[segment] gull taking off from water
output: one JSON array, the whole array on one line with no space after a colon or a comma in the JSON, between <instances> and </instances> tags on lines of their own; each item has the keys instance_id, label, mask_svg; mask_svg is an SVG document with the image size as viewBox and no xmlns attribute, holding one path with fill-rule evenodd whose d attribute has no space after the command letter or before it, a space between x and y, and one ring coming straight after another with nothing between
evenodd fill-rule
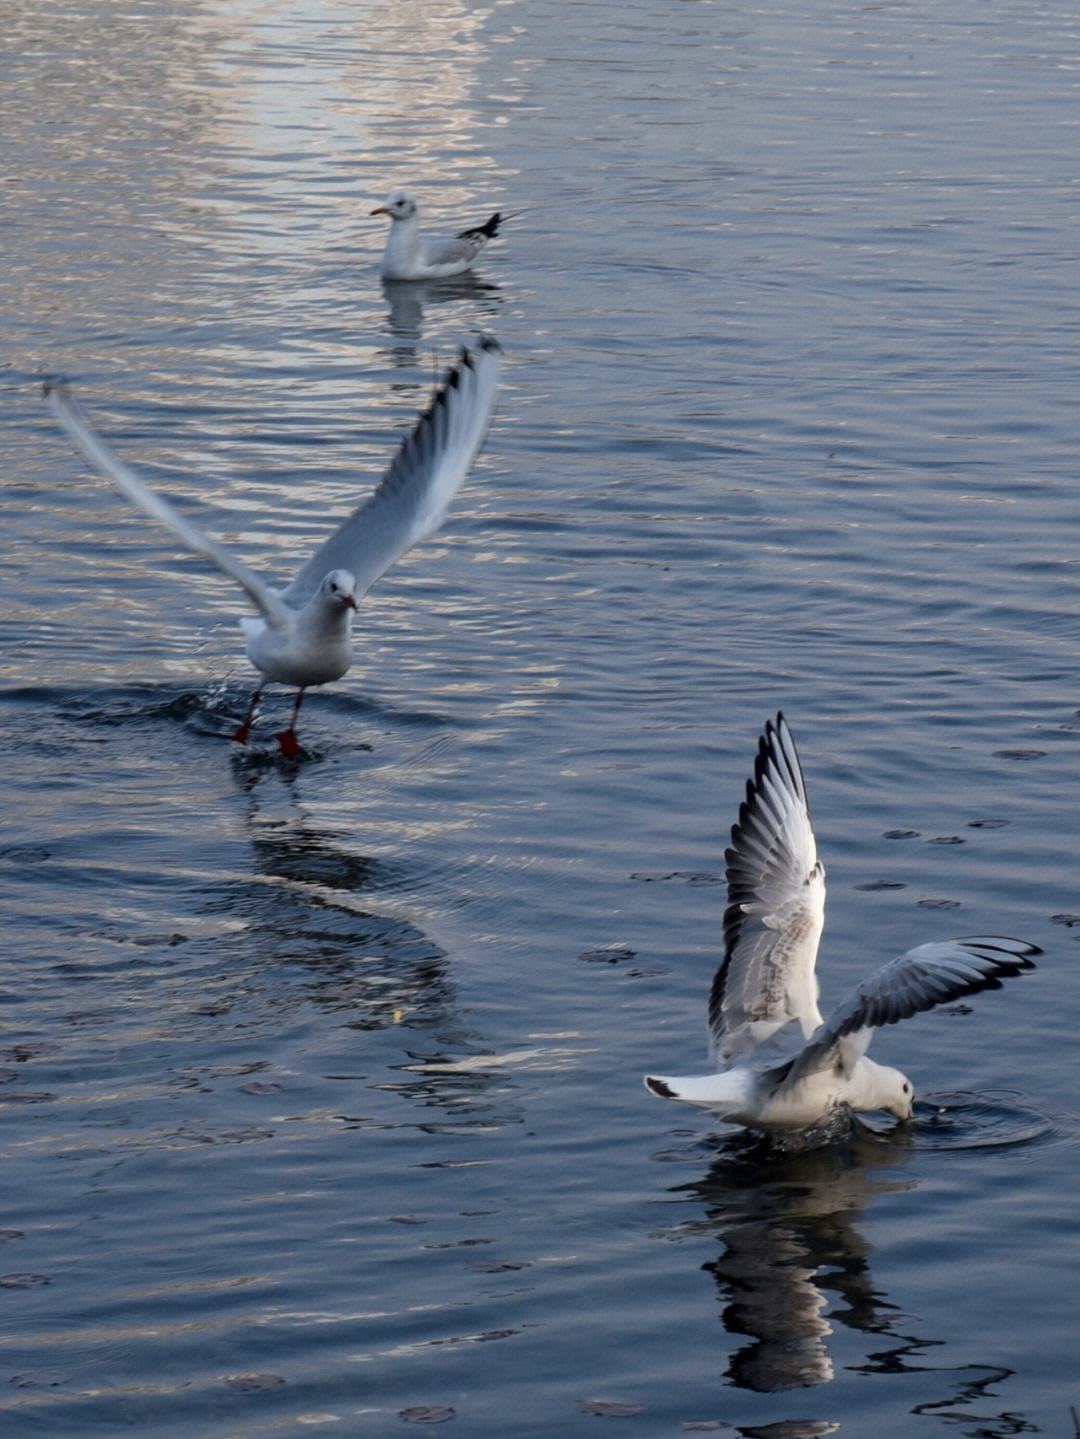
<instances>
[{"instance_id":1,"label":"gull taking off from water","mask_svg":"<svg viewBox=\"0 0 1080 1439\"><path fill-rule=\"evenodd\" d=\"M497 211L483 224L460 232L453 237L429 240L420 236L417 203L414 197L403 191L395 191L384 203L371 211L371 215L387 215L392 223L379 271L382 278L389 280L423 280L456 275L468 270L490 239L497 234L502 218Z\"/></svg>"},{"instance_id":2,"label":"gull taking off from water","mask_svg":"<svg viewBox=\"0 0 1080 1439\"><path fill-rule=\"evenodd\" d=\"M263 683L273 681L298 688L289 728L278 736L283 754L298 754L295 724L305 689L341 678L351 666L351 623L359 600L382 573L411 546L437 528L482 445L494 406L500 353L497 342L482 336L473 352L466 348L403 443L375 491L321 546L284 590L274 589L150 488L104 444L63 384L45 383L45 393L54 414L82 455L143 511L159 521L194 551L208 558L242 587L261 614L241 619L249 659L264 676L233 739L246 744Z\"/></svg>"},{"instance_id":3,"label":"gull taking off from water","mask_svg":"<svg viewBox=\"0 0 1080 1439\"><path fill-rule=\"evenodd\" d=\"M824 918L824 869L817 857L798 754L782 713L767 723L726 859L728 905L724 915L724 956L713 981L707 1010L710 1051L718 1070L704 1075L644 1079L652 1094L701 1106L727 1122L766 1132L812 1128L826 1122L843 1106L856 1111L888 1110L902 1120L912 1116L913 1088L905 1074L864 1057L875 1029L982 990L1000 987L1002 979L1031 968L1039 948L1011 938L979 937L923 944L880 968L821 1020L814 967Z\"/></svg>"}]
</instances>

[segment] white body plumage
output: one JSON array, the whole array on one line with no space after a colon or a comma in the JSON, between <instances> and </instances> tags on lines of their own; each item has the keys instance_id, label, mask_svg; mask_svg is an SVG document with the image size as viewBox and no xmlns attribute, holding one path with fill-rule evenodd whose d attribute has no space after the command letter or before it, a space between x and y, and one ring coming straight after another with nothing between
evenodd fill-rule
<instances>
[{"instance_id":1,"label":"white body plumage","mask_svg":"<svg viewBox=\"0 0 1080 1439\"><path fill-rule=\"evenodd\" d=\"M804 780L792 737L780 714L767 724L726 857L728 901L724 916L725 953L711 987L708 1010L710 1049L718 1069L706 1074L644 1079L652 1094L702 1107L724 1121L767 1132L818 1127L842 1107L861 1112L885 1110L904 1120L911 1116L914 1092L905 1074L864 1057L875 1029L946 1002L1000 985L1003 979L1031 968L1036 946L1005 937L975 937L921 945L876 971L823 1020L817 1002L816 957L824 920L825 884L807 808Z\"/></svg>"},{"instance_id":2,"label":"white body plumage","mask_svg":"<svg viewBox=\"0 0 1080 1439\"><path fill-rule=\"evenodd\" d=\"M380 277L387 280L417 281L454 276L469 270L488 242L497 234L502 217L497 211L482 224L462 231L451 237L432 239L424 237L420 231L417 201L405 191L395 191L384 203L370 211L371 215L386 215L390 220L390 230L379 268Z\"/></svg>"},{"instance_id":3,"label":"white body plumage","mask_svg":"<svg viewBox=\"0 0 1080 1439\"><path fill-rule=\"evenodd\" d=\"M324 542L285 590L273 588L153 490L103 442L63 385L47 384L44 390L55 416L90 464L113 482L138 507L167 527L190 548L208 558L243 588L260 613L241 620L248 656L265 679L298 688L291 726L278 737L285 754L298 753L294 723L305 688L341 678L351 666L351 623L358 603L372 583L411 546L437 528L470 469L486 433L494 406L499 364L499 345L482 336L475 350L465 350L403 443L373 494ZM233 738L246 743L261 685Z\"/></svg>"}]
</instances>

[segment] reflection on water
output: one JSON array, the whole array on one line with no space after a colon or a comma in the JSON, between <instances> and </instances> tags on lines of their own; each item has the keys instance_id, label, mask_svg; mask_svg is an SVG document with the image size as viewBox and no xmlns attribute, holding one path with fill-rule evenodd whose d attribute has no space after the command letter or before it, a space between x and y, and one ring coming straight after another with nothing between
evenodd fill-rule
<instances>
[{"instance_id":1,"label":"reflection on water","mask_svg":"<svg viewBox=\"0 0 1080 1439\"><path fill-rule=\"evenodd\" d=\"M745 1439L817 1439L836 1432L841 1426L837 1423L820 1420L807 1420L805 1421L783 1421L757 1426L740 1427L738 1433Z\"/></svg>"},{"instance_id":2,"label":"reflection on water","mask_svg":"<svg viewBox=\"0 0 1080 1439\"><path fill-rule=\"evenodd\" d=\"M400 882L401 876L390 862L351 850L321 831L303 811L292 783L281 786L288 808L284 813L264 812L261 791L247 791L247 830L255 863L255 876L219 886L209 907L244 915L244 946L270 980L285 966L302 965L309 980L303 996L324 1011L339 1013L343 1027L362 1030L404 1025L457 1033L460 1029L453 986L448 977L446 953L405 914L395 913L393 903L379 897Z\"/></svg>"},{"instance_id":3,"label":"reflection on water","mask_svg":"<svg viewBox=\"0 0 1080 1439\"><path fill-rule=\"evenodd\" d=\"M736 1386L764 1393L827 1383L835 1375L827 1341L835 1321L866 1332L886 1331L893 1306L874 1288L869 1267L870 1247L857 1228L859 1216L875 1196L912 1189L915 1181L903 1174L888 1174L908 1161L912 1139L901 1127L882 1140L854 1125L848 1141L795 1154L782 1153L767 1142L731 1140L703 1178L679 1190L701 1200L707 1216L694 1230L715 1233L725 1246L722 1255L704 1266L716 1282L723 1307L723 1324L730 1333L750 1339L732 1354L728 1374Z\"/></svg>"},{"instance_id":4,"label":"reflection on water","mask_svg":"<svg viewBox=\"0 0 1080 1439\"><path fill-rule=\"evenodd\" d=\"M1006 1439L1019 1433L1038 1431L1016 1414L1002 1410L997 1388L1011 1377L1015 1371L1004 1367L972 1365L969 1370L969 1376L960 1382L954 1395L944 1400L932 1401L913 1407L912 1414L923 1417L940 1417L952 1424L979 1425L964 1432L977 1434L981 1439ZM1080 1423L1076 1423L1076 1412L1071 1411L1076 1433L1080 1436Z\"/></svg>"},{"instance_id":5,"label":"reflection on water","mask_svg":"<svg viewBox=\"0 0 1080 1439\"><path fill-rule=\"evenodd\" d=\"M388 308L386 328L391 340L386 352L396 367L407 368L415 366L421 358L420 345L423 335L425 307L472 301L474 306L466 312L469 324L475 324L478 316L481 325L493 329L498 319L500 303L499 286L469 273L430 281L381 280L381 284Z\"/></svg>"},{"instance_id":6,"label":"reflection on water","mask_svg":"<svg viewBox=\"0 0 1080 1439\"><path fill-rule=\"evenodd\" d=\"M829 1341L837 1325L880 1337L862 1361L845 1365L850 1372L879 1375L935 1375L948 1395L912 1406L911 1414L944 1416L958 1422L980 1421L979 1433L997 1439L1031 1428L1016 1416L971 1406L993 1400L994 1387L1014 1372L999 1366L933 1364L941 1340L896 1332L898 1322L911 1320L875 1285L871 1262L872 1249L859 1228L862 1213L883 1195L915 1192L918 1182L908 1171L921 1142L916 1128L901 1125L880 1136L853 1119L849 1135L831 1146L788 1153L769 1141L741 1135L726 1140L702 1178L671 1191L703 1204L706 1217L683 1224L667 1237L713 1235L723 1243L723 1253L701 1266L716 1281L725 1331L743 1341L730 1355L726 1376L736 1388L767 1395L828 1384L838 1377ZM744 1439L810 1439L842 1428L842 1412L835 1422L814 1418L738 1428Z\"/></svg>"}]
</instances>

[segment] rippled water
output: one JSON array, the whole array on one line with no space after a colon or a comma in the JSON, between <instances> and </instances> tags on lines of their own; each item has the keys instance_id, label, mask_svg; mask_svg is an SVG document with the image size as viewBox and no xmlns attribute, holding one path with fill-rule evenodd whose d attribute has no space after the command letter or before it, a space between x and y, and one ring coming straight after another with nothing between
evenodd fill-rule
<instances>
[{"instance_id":1,"label":"rippled water","mask_svg":"<svg viewBox=\"0 0 1080 1439\"><path fill-rule=\"evenodd\" d=\"M1062 4L771 5L304 1L57 6L4 4L3 499L4 990L0 1410L12 1435L249 1436L319 1427L367 1437L440 1421L467 1435L726 1432L747 1436L1068 1434L1076 1389L1075 850L1075 15ZM764 719L783 706L799 743L831 896L821 969L825 1002L902 946L956 933L1012 932L1045 949L1035 974L877 1037L874 1053L910 1072L919 1095L913 1127L861 1126L825 1149L779 1152L648 1096L639 1076L702 1063L704 995L718 954L723 850ZM302 763L279 762L271 737L290 699L273 694L249 755L229 753L249 682L232 589L87 474L41 406L32 376L66 372L116 447L269 575L283 578L384 463L458 343L482 327L506 347L505 381L488 446L440 535L411 554L364 600L360 661L347 679L304 702ZM399 183L412 185L436 228L518 210L471 279L384 288L373 273L385 232L366 212Z\"/></svg>"}]
</instances>

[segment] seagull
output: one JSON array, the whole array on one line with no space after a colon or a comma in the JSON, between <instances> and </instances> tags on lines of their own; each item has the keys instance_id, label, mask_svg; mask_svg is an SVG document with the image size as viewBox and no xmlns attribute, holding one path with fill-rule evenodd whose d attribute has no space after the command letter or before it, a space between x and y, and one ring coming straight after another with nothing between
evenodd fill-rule
<instances>
[{"instance_id":1,"label":"seagull","mask_svg":"<svg viewBox=\"0 0 1080 1439\"><path fill-rule=\"evenodd\" d=\"M982 990L999 988L1002 980L1034 967L1031 957L1042 952L1034 945L1003 937L975 937L922 944L879 968L822 1020L814 967L824 919L825 882L808 813L804 781L793 739L782 714L765 725L755 764L725 858L728 902L723 919L725 954L713 980L708 1005L708 1035L715 1072L687 1077L645 1077L645 1086L655 1095L700 1106L726 1122L771 1134L819 1128L842 1111L888 1110L901 1121L912 1117L913 1086L905 1074L864 1057L875 1029Z\"/></svg>"},{"instance_id":2,"label":"seagull","mask_svg":"<svg viewBox=\"0 0 1080 1439\"><path fill-rule=\"evenodd\" d=\"M496 235L503 217L495 211L484 224L460 232L452 238L425 240L419 233L417 201L405 191L394 191L384 203L371 211L371 215L388 215L392 225L378 273L386 280L420 280L457 275L469 269L488 241Z\"/></svg>"},{"instance_id":3,"label":"seagull","mask_svg":"<svg viewBox=\"0 0 1080 1439\"><path fill-rule=\"evenodd\" d=\"M241 619L248 656L263 676L233 740L246 745L263 686L269 680L298 688L289 728L277 736L283 755L294 756L300 752L295 727L305 689L341 678L351 666L351 624L359 601L373 583L398 557L437 528L477 455L487 431L495 400L501 348L493 339L481 335L475 350L465 349L402 444L377 488L321 546L284 590L274 589L152 489L100 439L63 383L46 382L43 390L54 415L90 465L114 483L132 503L168 528L191 549L210 560L240 585L261 614Z\"/></svg>"}]
</instances>

